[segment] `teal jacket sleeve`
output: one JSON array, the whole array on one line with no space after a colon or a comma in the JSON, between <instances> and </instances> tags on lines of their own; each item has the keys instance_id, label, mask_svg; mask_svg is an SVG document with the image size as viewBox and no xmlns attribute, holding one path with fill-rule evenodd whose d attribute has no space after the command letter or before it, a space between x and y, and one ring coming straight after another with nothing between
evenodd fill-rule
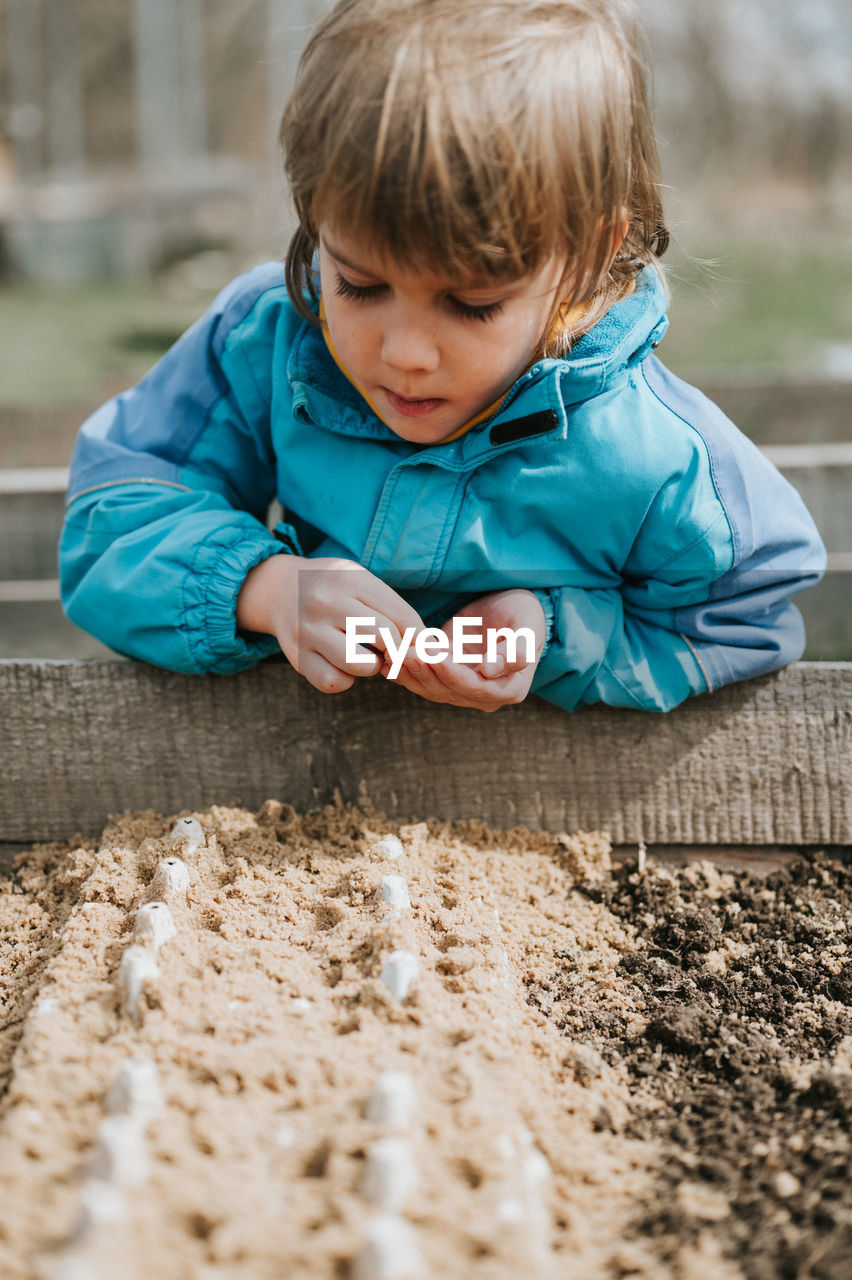
<instances>
[{"instance_id":1,"label":"teal jacket sleeve","mask_svg":"<svg viewBox=\"0 0 852 1280\"><path fill-rule=\"evenodd\" d=\"M690 696L778 669L802 656L805 643L803 619L791 596L818 581L825 569L826 553L815 525L797 492L746 437L714 440L710 423L704 425L713 486L699 485L689 472L671 478L652 504L617 585L592 590L569 587L537 593L545 610L549 636L532 687L539 695L569 710L593 702L665 712Z\"/></svg>"},{"instance_id":2,"label":"teal jacket sleeve","mask_svg":"<svg viewBox=\"0 0 852 1280\"><path fill-rule=\"evenodd\" d=\"M60 543L59 568L63 604L68 618L120 652L176 671L229 673L248 667L279 648L274 638L236 632L235 601L248 571L265 558L288 550L264 525L265 514L275 493L275 462L270 439L271 372L276 360L284 361L296 320L286 301L282 268L272 263L241 278L221 294L204 317L185 334L137 387L116 397L92 416L80 431L72 459L67 512Z\"/></svg>"},{"instance_id":3,"label":"teal jacket sleeve","mask_svg":"<svg viewBox=\"0 0 852 1280\"><path fill-rule=\"evenodd\" d=\"M544 604L549 636L531 688L540 696L569 711L594 702L644 710L667 711L693 694L708 691L707 680L686 638L664 625L668 619L665 611L656 618L633 615L626 606L623 591L613 588L590 589L577 587L536 593Z\"/></svg>"}]
</instances>

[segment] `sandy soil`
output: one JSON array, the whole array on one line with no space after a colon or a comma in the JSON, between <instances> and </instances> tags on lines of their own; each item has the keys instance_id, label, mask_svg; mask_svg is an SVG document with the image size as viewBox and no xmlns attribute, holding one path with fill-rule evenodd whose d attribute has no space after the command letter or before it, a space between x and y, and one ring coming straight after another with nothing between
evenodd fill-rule
<instances>
[{"instance_id":1,"label":"sandy soil","mask_svg":"<svg viewBox=\"0 0 852 1280\"><path fill-rule=\"evenodd\" d=\"M612 868L605 836L490 831L482 825L422 823L400 829L373 812L332 807L307 816L271 801L258 814L218 807L197 814L205 839L169 838L176 819L148 812L117 818L97 841L37 847L0 894L0 947L5 1015L0 1051L0 1274L15 1280L280 1280L513 1280L631 1276L678 1280L803 1274L840 1277L852 1226L848 1176L849 968L845 947L851 887L834 864L818 864L827 881L790 890L810 923L825 916L811 904L830 900L833 923L811 965L825 991L798 990L798 1023L778 1000L777 966L795 955L795 929L779 950L768 882L704 871ZM768 1004L788 1021L757 1037L747 996L760 967ZM767 1089L788 1108L778 1134L765 1122L755 1151L747 1117L766 1104ZM395 951L412 956L417 970L408 992L389 989L386 965ZM176 933L158 948L151 933L151 899L164 900ZM155 967L137 1000L123 981L130 954ZM385 901L385 878L402 877L411 906ZM189 894L162 864L188 868ZM832 1243L813 1254L831 1209ZM115 1090L135 1062L137 1088ZM829 1156L812 1132L830 1132Z\"/></svg>"}]
</instances>

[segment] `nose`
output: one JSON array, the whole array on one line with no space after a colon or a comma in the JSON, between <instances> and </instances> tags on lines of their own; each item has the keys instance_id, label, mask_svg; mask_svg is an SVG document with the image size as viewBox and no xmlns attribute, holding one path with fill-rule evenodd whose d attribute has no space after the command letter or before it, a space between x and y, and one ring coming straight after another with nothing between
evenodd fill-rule
<instances>
[{"instance_id":1,"label":"nose","mask_svg":"<svg viewBox=\"0 0 852 1280\"><path fill-rule=\"evenodd\" d=\"M388 316L382 339L382 359L389 366L400 371L430 373L436 371L440 363L440 353L438 339L425 317L413 313L409 310L396 309Z\"/></svg>"}]
</instances>

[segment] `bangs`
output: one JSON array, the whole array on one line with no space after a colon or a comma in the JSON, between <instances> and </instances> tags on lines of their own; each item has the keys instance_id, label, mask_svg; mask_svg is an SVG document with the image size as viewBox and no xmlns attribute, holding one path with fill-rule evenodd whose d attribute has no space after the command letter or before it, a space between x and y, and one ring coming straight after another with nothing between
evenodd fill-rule
<instances>
[{"instance_id":1,"label":"bangs","mask_svg":"<svg viewBox=\"0 0 852 1280\"><path fill-rule=\"evenodd\" d=\"M281 131L286 171L300 226L287 259L293 296L311 290L310 262L322 224L334 226L403 264L464 279L503 281L533 274L556 254L566 260L565 302L587 301L612 262L611 247L628 211L632 228L648 223L647 199L636 187L657 158L649 120L644 128L644 73L612 13L622 11L607 0L345 0L320 27L306 49ZM635 259L639 234L627 236L630 258ZM653 172L655 225L662 226Z\"/></svg>"}]
</instances>

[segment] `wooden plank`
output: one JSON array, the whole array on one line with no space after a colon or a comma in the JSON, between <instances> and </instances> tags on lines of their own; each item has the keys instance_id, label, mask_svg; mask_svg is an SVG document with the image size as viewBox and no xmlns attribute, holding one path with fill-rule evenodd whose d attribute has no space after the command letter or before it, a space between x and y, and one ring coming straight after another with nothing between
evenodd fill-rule
<instances>
[{"instance_id":1,"label":"wooden plank","mask_svg":"<svg viewBox=\"0 0 852 1280\"><path fill-rule=\"evenodd\" d=\"M810 661L852 661L852 554L829 554L828 572L821 582L796 597L796 602L803 615L807 638L805 658Z\"/></svg>"},{"instance_id":2,"label":"wooden plank","mask_svg":"<svg viewBox=\"0 0 852 1280\"><path fill-rule=\"evenodd\" d=\"M729 369L720 375L704 370L685 371L681 376L698 386L748 435L759 444L795 444L805 440L815 443L849 441L852 436L852 381L840 379L792 377L780 380L775 372L746 371L739 377L734 377Z\"/></svg>"},{"instance_id":3,"label":"wooden plank","mask_svg":"<svg viewBox=\"0 0 852 1280\"><path fill-rule=\"evenodd\" d=\"M8 842L66 838L77 832L96 835L111 812L153 808L169 813L220 803L257 807L270 796L306 809L338 795L352 802L365 796L396 819L478 817L503 828L519 823L550 829L606 828L615 843L742 845L852 844L852 665L803 664L693 700L665 716L595 706L570 715L536 699L491 716L426 703L385 682L364 680L344 696L322 696L283 663L268 663L236 677L189 678L135 663L2 662L0 670L4 731L0 738L0 837Z\"/></svg>"},{"instance_id":4,"label":"wooden plank","mask_svg":"<svg viewBox=\"0 0 852 1280\"><path fill-rule=\"evenodd\" d=\"M774 445L763 450L774 464L798 491L815 521L827 548L832 552L852 552L852 443L819 444ZM848 429L852 435L852 421Z\"/></svg>"},{"instance_id":5,"label":"wooden plank","mask_svg":"<svg viewBox=\"0 0 852 1280\"><path fill-rule=\"evenodd\" d=\"M0 405L0 455L4 467L25 469L50 468L69 460L79 427L98 406L98 400L88 402L64 405Z\"/></svg>"},{"instance_id":6,"label":"wooden plank","mask_svg":"<svg viewBox=\"0 0 852 1280\"><path fill-rule=\"evenodd\" d=\"M64 497L67 486L67 470L62 468L0 469L0 580L55 578L57 571L57 546L64 516Z\"/></svg>"},{"instance_id":7,"label":"wooden plank","mask_svg":"<svg viewBox=\"0 0 852 1280\"><path fill-rule=\"evenodd\" d=\"M0 659L50 659L55 660L116 659L119 655L89 634L71 623L64 615L58 599L58 583L44 582L38 583L0 582Z\"/></svg>"},{"instance_id":8,"label":"wooden plank","mask_svg":"<svg viewBox=\"0 0 852 1280\"><path fill-rule=\"evenodd\" d=\"M788 866L801 856L806 846L785 846L767 845L753 846L731 845L652 845L646 847L646 866L651 867L656 865L674 869L687 867L697 862L710 861L720 870L735 873L744 872L764 876ZM638 845L614 845L612 852L613 865L637 861ZM822 851L842 861L847 861L847 850L842 846L820 845Z\"/></svg>"}]
</instances>

